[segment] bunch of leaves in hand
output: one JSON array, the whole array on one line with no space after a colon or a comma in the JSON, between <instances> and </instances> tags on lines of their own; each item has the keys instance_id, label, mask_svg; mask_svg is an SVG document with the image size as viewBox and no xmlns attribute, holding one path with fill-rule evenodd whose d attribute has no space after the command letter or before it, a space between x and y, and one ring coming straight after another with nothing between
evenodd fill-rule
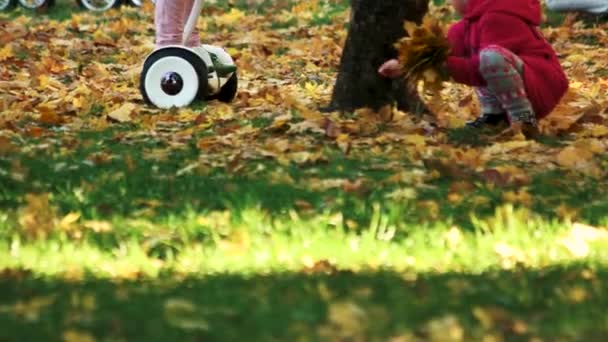
<instances>
[{"instance_id":1,"label":"bunch of leaves in hand","mask_svg":"<svg viewBox=\"0 0 608 342\"><path fill-rule=\"evenodd\" d=\"M405 76L408 80L417 81L423 80L428 84L432 84L439 85L442 81L447 80L447 75L442 70L450 51L450 48L443 25L439 21L427 16L421 25L410 22L406 22L404 26L409 36L403 38L396 43L395 46L399 53L399 60L405 71Z\"/></svg>"}]
</instances>

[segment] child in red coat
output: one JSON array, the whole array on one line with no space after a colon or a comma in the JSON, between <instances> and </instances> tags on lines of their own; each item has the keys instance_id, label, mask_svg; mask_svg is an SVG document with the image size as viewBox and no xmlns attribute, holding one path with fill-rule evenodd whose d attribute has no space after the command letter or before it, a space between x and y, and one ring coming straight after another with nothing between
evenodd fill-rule
<instances>
[{"instance_id":1,"label":"child in red coat","mask_svg":"<svg viewBox=\"0 0 608 342\"><path fill-rule=\"evenodd\" d=\"M538 0L452 0L453 7L464 17L450 28L448 37L452 50L446 64L448 72L455 81L475 87L481 106L482 113L479 118L466 124L471 127L481 127L485 125L495 125L505 120L509 121L512 126L520 126L526 130L535 128L538 120L548 115L555 107L568 88L568 82L554 50L543 37L538 28L541 21L541 7ZM398 77L402 72L398 60L389 60L380 67L379 73L387 77Z\"/></svg>"}]
</instances>

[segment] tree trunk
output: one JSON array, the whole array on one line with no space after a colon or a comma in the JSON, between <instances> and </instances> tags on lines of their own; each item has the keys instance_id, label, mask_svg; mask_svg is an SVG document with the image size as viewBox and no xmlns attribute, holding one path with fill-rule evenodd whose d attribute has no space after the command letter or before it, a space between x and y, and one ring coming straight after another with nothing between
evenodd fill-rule
<instances>
[{"instance_id":1,"label":"tree trunk","mask_svg":"<svg viewBox=\"0 0 608 342\"><path fill-rule=\"evenodd\" d=\"M394 46L397 41L406 35L403 25L406 20L420 23L428 8L428 0L351 0L351 7L352 11L348 34L341 59L337 80L333 90L332 99L328 109L349 111L364 107L378 109L388 104L397 103L400 110L422 112L424 107L414 89L409 91L404 79L390 80L379 75L377 71L380 65L388 59L396 58L398 54Z\"/></svg>"}]
</instances>

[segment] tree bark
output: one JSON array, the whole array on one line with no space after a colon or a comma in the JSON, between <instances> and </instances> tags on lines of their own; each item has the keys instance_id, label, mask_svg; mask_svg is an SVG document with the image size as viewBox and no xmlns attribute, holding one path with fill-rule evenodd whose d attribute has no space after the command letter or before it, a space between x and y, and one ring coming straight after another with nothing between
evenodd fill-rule
<instances>
[{"instance_id":1,"label":"tree bark","mask_svg":"<svg viewBox=\"0 0 608 342\"><path fill-rule=\"evenodd\" d=\"M396 103L399 109L406 111L424 112L424 106L415 91L408 88L404 79L392 80L380 76L377 71L380 65L387 60L399 56L393 44L406 35L403 25L406 20L420 23L428 9L428 0L351 0L351 16L348 34L341 59L338 76L334 88L331 102L328 109L333 110L349 111L365 107L378 109L388 104Z\"/></svg>"}]
</instances>

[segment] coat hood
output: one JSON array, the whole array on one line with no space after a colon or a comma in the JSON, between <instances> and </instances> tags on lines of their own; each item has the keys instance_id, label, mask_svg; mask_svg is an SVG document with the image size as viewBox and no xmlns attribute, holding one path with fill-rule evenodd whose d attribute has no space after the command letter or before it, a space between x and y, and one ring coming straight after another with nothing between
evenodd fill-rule
<instances>
[{"instance_id":1,"label":"coat hood","mask_svg":"<svg viewBox=\"0 0 608 342\"><path fill-rule=\"evenodd\" d=\"M536 26L540 25L542 18L541 8L539 0L468 0L467 3L466 12L464 16L465 19L477 19L483 15L488 13L495 12L516 16Z\"/></svg>"}]
</instances>

